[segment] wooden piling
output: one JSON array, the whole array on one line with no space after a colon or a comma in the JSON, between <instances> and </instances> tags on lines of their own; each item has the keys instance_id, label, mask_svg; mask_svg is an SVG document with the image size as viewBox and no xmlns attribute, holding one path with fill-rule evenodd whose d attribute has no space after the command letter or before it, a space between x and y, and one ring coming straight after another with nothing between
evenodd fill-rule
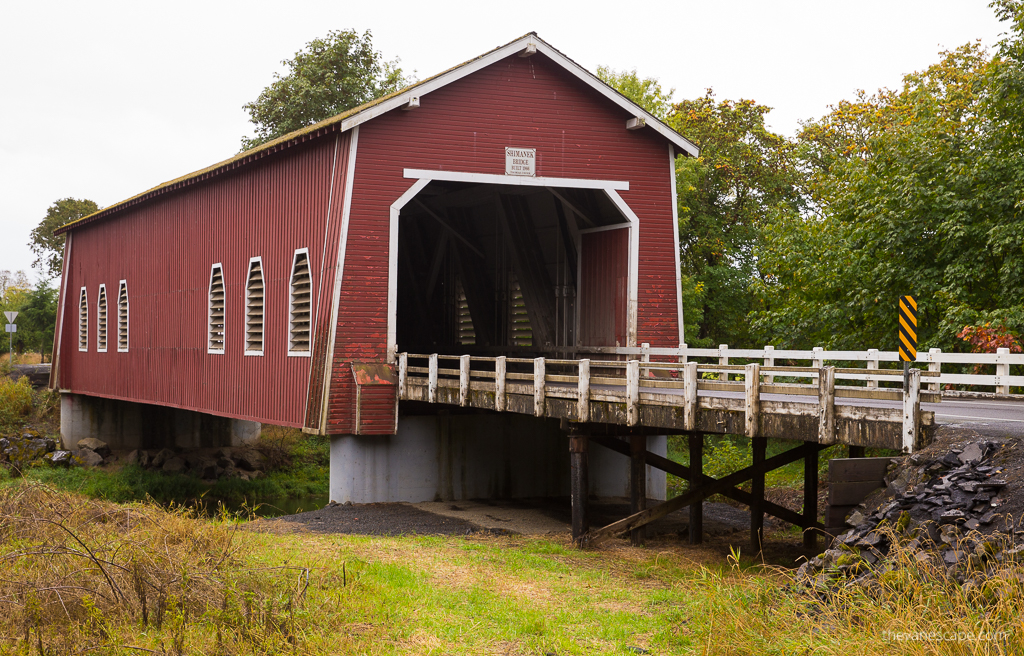
<instances>
[{"instance_id":1,"label":"wooden piling","mask_svg":"<svg viewBox=\"0 0 1024 656\"><path fill-rule=\"evenodd\" d=\"M751 440L752 450L752 466L756 470L751 480L751 501L750 508L751 530L751 546L754 554L761 551L763 540L764 511L763 507L765 484L765 472L763 468L766 457L767 438L754 436Z\"/></svg>"},{"instance_id":2,"label":"wooden piling","mask_svg":"<svg viewBox=\"0 0 1024 656\"><path fill-rule=\"evenodd\" d=\"M647 486L646 475L646 437L642 435L635 435L630 438L631 455L630 462L631 515L645 510L647 506L647 499L646 490ZM646 525L631 530L631 542L633 546L643 546L646 539Z\"/></svg>"},{"instance_id":3,"label":"wooden piling","mask_svg":"<svg viewBox=\"0 0 1024 656\"><path fill-rule=\"evenodd\" d=\"M688 436L689 449L690 473L690 479L689 489L693 490L702 485L703 472L702 468L704 435L699 432ZM698 497L689 507L689 518L688 541L691 545L701 544L703 540L703 498Z\"/></svg>"},{"instance_id":4,"label":"wooden piling","mask_svg":"<svg viewBox=\"0 0 1024 656\"><path fill-rule=\"evenodd\" d=\"M588 506L589 485L588 458L588 437L583 435L570 435L569 441L570 459L571 527L573 544L580 548L584 546L584 539L590 529Z\"/></svg>"},{"instance_id":5,"label":"wooden piling","mask_svg":"<svg viewBox=\"0 0 1024 656\"><path fill-rule=\"evenodd\" d=\"M818 533L814 527L817 521L818 491L818 459L819 447L813 443L805 443L803 446L805 451L804 460L804 490L803 509L804 527L803 540L805 548L812 550L817 549Z\"/></svg>"}]
</instances>

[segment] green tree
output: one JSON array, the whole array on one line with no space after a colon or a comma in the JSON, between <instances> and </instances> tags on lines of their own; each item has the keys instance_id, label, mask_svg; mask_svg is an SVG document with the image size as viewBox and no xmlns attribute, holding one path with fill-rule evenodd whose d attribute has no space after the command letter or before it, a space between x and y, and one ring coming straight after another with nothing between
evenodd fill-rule
<instances>
[{"instance_id":1,"label":"green tree","mask_svg":"<svg viewBox=\"0 0 1024 656\"><path fill-rule=\"evenodd\" d=\"M68 197L54 202L49 208L44 218L31 232L31 238L28 245L36 256L32 266L46 278L51 279L61 275L63 262L64 236L53 235L56 229L68 223L82 218L99 210L99 206L93 201L85 199L77 199Z\"/></svg>"},{"instance_id":2,"label":"green tree","mask_svg":"<svg viewBox=\"0 0 1024 656\"><path fill-rule=\"evenodd\" d=\"M1024 228L1021 213L1024 167L1013 93L999 93L998 82L1014 76L998 69L979 45L971 44L943 54L941 61L924 71L905 76L903 87L840 103L823 119L806 124L799 136L799 155L808 179L809 212L787 215L768 226L756 254L765 276L758 289L764 307L751 315L754 332L782 346L895 349L897 328L896 298L911 293L918 299L920 320L919 346L963 349L958 335L964 326L991 322L1019 330L1024 327Z\"/></svg>"},{"instance_id":3,"label":"green tree","mask_svg":"<svg viewBox=\"0 0 1024 656\"><path fill-rule=\"evenodd\" d=\"M597 75L600 79L661 120L665 120L672 109L672 97L675 90L671 89L664 91L656 78L641 78L635 70L618 72L614 69L603 66L598 66Z\"/></svg>"},{"instance_id":4,"label":"green tree","mask_svg":"<svg viewBox=\"0 0 1024 656\"><path fill-rule=\"evenodd\" d=\"M684 290L687 344L705 346L721 343L746 345L752 343L746 316L757 308L757 298L750 294L751 285L764 275L755 253L765 227L784 216L798 216L801 207L800 174L793 161L793 143L765 127L764 119L770 108L750 100L717 100L709 89L705 96L675 104L667 123L701 147L699 158L678 157L676 166L681 258Z\"/></svg>"},{"instance_id":5,"label":"green tree","mask_svg":"<svg viewBox=\"0 0 1024 656\"><path fill-rule=\"evenodd\" d=\"M22 351L32 351L39 352L42 358L52 352L56 321L58 292L56 288L50 286L48 281L44 279L39 282L26 296L21 306L18 321L19 328L15 341Z\"/></svg>"},{"instance_id":6,"label":"green tree","mask_svg":"<svg viewBox=\"0 0 1024 656\"><path fill-rule=\"evenodd\" d=\"M242 149L246 150L368 102L378 97L398 90L410 83L399 66L399 60L387 61L372 46L370 30L360 35L355 30L330 31L325 38L312 40L291 59L281 62L289 71L283 76L275 73L274 82L263 90L257 99L243 106L255 127L255 137L242 137Z\"/></svg>"}]
</instances>

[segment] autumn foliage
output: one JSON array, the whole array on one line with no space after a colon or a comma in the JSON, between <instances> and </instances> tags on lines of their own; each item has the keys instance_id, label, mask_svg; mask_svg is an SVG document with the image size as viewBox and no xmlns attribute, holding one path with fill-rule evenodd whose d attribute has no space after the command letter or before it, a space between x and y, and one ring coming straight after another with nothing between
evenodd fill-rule
<instances>
[{"instance_id":1,"label":"autumn foliage","mask_svg":"<svg viewBox=\"0 0 1024 656\"><path fill-rule=\"evenodd\" d=\"M1010 353L1020 353L1024 352L1019 338L1004 325L1000 324L993 326L991 322L975 326L966 326L958 333L957 337L971 344L971 351L975 353L995 353L997 348L1008 348Z\"/></svg>"}]
</instances>

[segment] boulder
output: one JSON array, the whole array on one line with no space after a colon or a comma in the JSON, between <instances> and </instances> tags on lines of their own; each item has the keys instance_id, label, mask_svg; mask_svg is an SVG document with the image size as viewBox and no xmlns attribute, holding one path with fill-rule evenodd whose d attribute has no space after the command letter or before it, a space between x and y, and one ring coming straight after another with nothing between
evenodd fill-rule
<instances>
[{"instance_id":1,"label":"boulder","mask_svg":"<svg viewBox=\"0 0 1024 656\"><path fill-rule=\"evenodd\" d=\"M219 467L217 461L212 459L205 459L191 466L191 470L197 474L200 478L206 480L218 478L219 473L223 472L223 468Z\"/></svg>"},{"instance_id":2,"label":"boulder","mask_svg":"<svg viewBox=\"0 0 1024 656\"><path fill-rule=\"evenodd\" d=\"M125 465L138 464L139 462L139 450L133 450L124 456L121 460Z\"/></svg>"},{"instance_id":3,"label":"boulder","mask_svg":"<svg viewBox=\"0 0 1024 656\"><path fill-rule=\"evenodd\" d=\"M85 448L80 448L75 455L82 463L85 467L95 467L101 465L103 462L103 457L91 449Z\"/></svg>"},{"instance_id":4,"label":"boulder","mask_svg":"<svg viewBox=\"0 0 1024 656\"><path fill-rule=\"evenodd\" d=\"M162 471L169 473L180 473L185 471L187 466L185 460L180 457L174 456L167 459L163 462L161 467Z\"/></svg>"},{"instance_id":5,"label":"boulder","mask_svg":"<svg viewBox=\"0 0 1024 656\"><path fill-rule=\"evenodd\" d=\"M266 458L262 453L252 449L248 449L237 454L236 463L241 468L256 471L262 470L265 466Z\"/></svg>"},{"instance_id":6,"label":"boulder","mask_svg":"<svg viewBox=\"0 0 1024 656\"><path fill-rule=\"evenodd\" d=\"M106 442L95 438L84 438L79 440L77 445L79 449L89 449L104 457L110 455L110 449Z\"/></svg>"},{"instance_id":7,"label":"boulder","mask_svg":"<svg viewBox=\"0 0 1024 656\"><path fill-rule=\"evenodd\" d=\"M166 461L176 457L175 452L169 449L164 448L157 452L150 462L150 466L153 468L162 468ZM183 460L181 464L185 464Z\"/></svg>"},{"instance_id":8,"label":"boulder","mask_svg":"<svg viewBox=\"0 0 1024 656\"><path fill-rule=\"evenodd\" d=\"M45 455L44 458L50 464L54 466L62 466L66 467L74 464L73 459L73 455L71 451L63 450L58 450Z\"/></svg>"}]
</instances>

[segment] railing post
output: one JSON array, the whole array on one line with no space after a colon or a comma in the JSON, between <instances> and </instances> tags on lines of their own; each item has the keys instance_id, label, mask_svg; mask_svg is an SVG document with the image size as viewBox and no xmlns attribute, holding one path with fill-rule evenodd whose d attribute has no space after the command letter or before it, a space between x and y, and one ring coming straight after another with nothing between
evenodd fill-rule
<instances>
[{"instance_id":1,"label":"railing post","mask_svg":"<svg viewBox=\"0 0 1024 656\"><path fill-rule=\"evenodd\" d=\"M903 399L903 427L902 431L903 443L903 452L908 454L913 452L918 437L920 412L920 395L921 371L917 369L910 369L908 379L908 384L904 390Z\"/></svg>"},{"instance_id":2,"label":"railing post","mask_svg":"<svg viewBox=\"0 0 1024 656\"><path fill-rule=\"evenodd\" d=\"M678 362L681 364L686 364L688 360L687 357L687 351L688 347L686 343L681 343L679 346L679 353Z\"/></svg>"},{"instance_id":3,"label":"railing post","mask_svg":"<svg viewBox=\"0 0 1024 656\"><path fill-rule=\"evenodd\" d=\"M436 399L438 384L438 354L434 353L429 356L428 373L428 402L435 403Z\"/></svg>"},{"instance_id":4,"label":"railing post","mask_svg":"<svg viewBox=\"0 0 1024 656\"><path fill-rule=\"evenodd\" d=\"M941 361L938 360L936 356L940 356L942 352L940 348L930 348L929 353L931 359L928 367L928 371L931 372L941 373ZM941 391L941 383L936 379L931 379L936 381L929 384L928 389L932 391Z\"/></svg>"},{"instance_id":5,"label":"railing post","mask_svg":"<svg viewBox=\"0 0 1024 656\"><path fill-rule=\"evenodd\" d=\"M502 412L506 410L506 356L497 356L495 364L495 411Z\"/></svg>"},{"instance_id":6,"label":"railing post","mask_svg":"<svg viewBox=\"0 0 1024 656\"><path fill-rule=\"evenodd\" d=\"M760 387L760 365L756 363L752 363L745 366L745 436L752 438L758 436L759 426L759 419L760 405L759 401Z\"/></svg>"},{"instance_id":7,"label":"railing post","mask_svg":"<svg viewBox=\"0 0 1024 656\"><path fill-rule=\"evenodd\" d=\"M812 351L813 351L812 367L819 370L824 367L824 359L822 353L824 349L821 347L813 347ZM818 378L816 374L812 376L812 383L814 378Z\"/></svg>"},{"instance_id":8,"label":"railing post","mask_svg":"<svg viewBox=\"0 0 1024 656\"><path fill-rule=\"evenodd\" d=\"M872 370L878 370L880 361L878 349L867 349L867 365L866 367L869 372ZM879 388L878 380L870 380L866 382L868 388Z\"/></svg>"},{"instance_id":9,"label":"railing post","mask_svg":"<svg viewBox=\"0 0 1024 656\"><path fill-rule=\"evenodd\" d=\"M1010 365L1008 361L1003 363L998 362L998 355L1009 355L1010 351L1009 348L997 348L996 354L997 353L996 376L1000 378L1009 377L1010 373ZM996 394L1010 395L1010 385L1006 385L997 385L995 390Z\"/></svg>"},{"instance_id":10,"label":"railing post","mask_svg":"<svg viewBox=\"0 0 1024 656\"><path fill-rule=\"evenodd\" d=\"M578 364L579 375L578 378L578 405L577 416L579 422L588 422L590 418L590 365L591 361L588 359L581 359Z\"/></svg>"},{"instance_id":11,"label":"railing post","mask_svg":"<svg viewBox=\"0 0 1024 656\"><path fill-rule=\"evenodd\" d=\"M459 405L464 407L467 405L470 386L470 364L471 362L470 355L462 355L460 358L460 372L459 395Z\"/></svg>"},{"instance_id":12,"label":"railing post","mask_svg":"<svg viewBox=\"0 0 1024 656\"><path fill-rule=\"evenodd\" d=\"M546 393L545 386L545 379L546 375L545 368L545 358L539 357L534 359L534 416L539 417L544 416L546 403L545 400Z\"/></svg>"},{"instance_id":13,"label":"railing post","mask_svg":"<svg viewBox=\"0 0 1024 656\"><path fill-rule=\"evenodd\" d=\"M774 353L775 347L771 345L766 345L764 348L765 353L764 362L764 367L774 367L775 365ZM769 374L764 377L764 382L767 384L773 384L775 375Z\"/></svg>"},{"instance_id":14,"label":"railing post","mask_svg":"<svg viewBox=\"0 0 1024 656\"><path fill-rule=\"evenodd\" d=\"M639 423L639 361L635 360L628 360L626 370L626 383L627 425L634 426Z\"/></svg>"},{"instance_id":15,"label":"railing post","mask_svg":"<svg viewBox=\"0 0 1024 656\"><path fill-rule=\"evenodd\" d=\"M684 377L684 430L689 431L696 431L696 426L698 403L698 381L697 362L686 363L683 369Z\"/></svg>"},{"instance_id":16,"label":"railing post","mask_svg":"<svg viewBox=\"0 0 1024 656\"><path fill-rule=\"evenodd\" d=\"M641 343L641 360L646 363L650 362L650 343ZM645 368L642 372L642 376L646 378L650 377L650 368Z\"/></svg>"},{"instance_id":17,"label":"railing post","mask_svg":"<svg viewBox=\"0 0 1024 656\"><path fill-rule=\"evenodd\" d=\"M819 421L818 442L825 444L834 444L836 435L835 424L835 367L830 366L819 368L818 380L819 386Z\"/></svg>"},{"instance_id":18,"label":"railing post","mask_svg":"<svg viewBox=\"0 0 1024 656\"><path fill-rule=\"evenodd\" d=\"M406 392L408 369L408 354L405 352L399 354L398 359L398 398L403 401L406 397Z\"/></svg>"},{"instance_id":19,"label":"railing post","mask_svg":"<svg viewBox=\"0 0 1024 656\"><path fill-rule=\"evenodd\" d=\"M729 363L728 348L728 344L721 344L719 347L720 353L719 364L726 367ZM728 372L723 372L718 375L718 380L727 382L729 380L729 376Z\"/></svg>"}]
</instances>

